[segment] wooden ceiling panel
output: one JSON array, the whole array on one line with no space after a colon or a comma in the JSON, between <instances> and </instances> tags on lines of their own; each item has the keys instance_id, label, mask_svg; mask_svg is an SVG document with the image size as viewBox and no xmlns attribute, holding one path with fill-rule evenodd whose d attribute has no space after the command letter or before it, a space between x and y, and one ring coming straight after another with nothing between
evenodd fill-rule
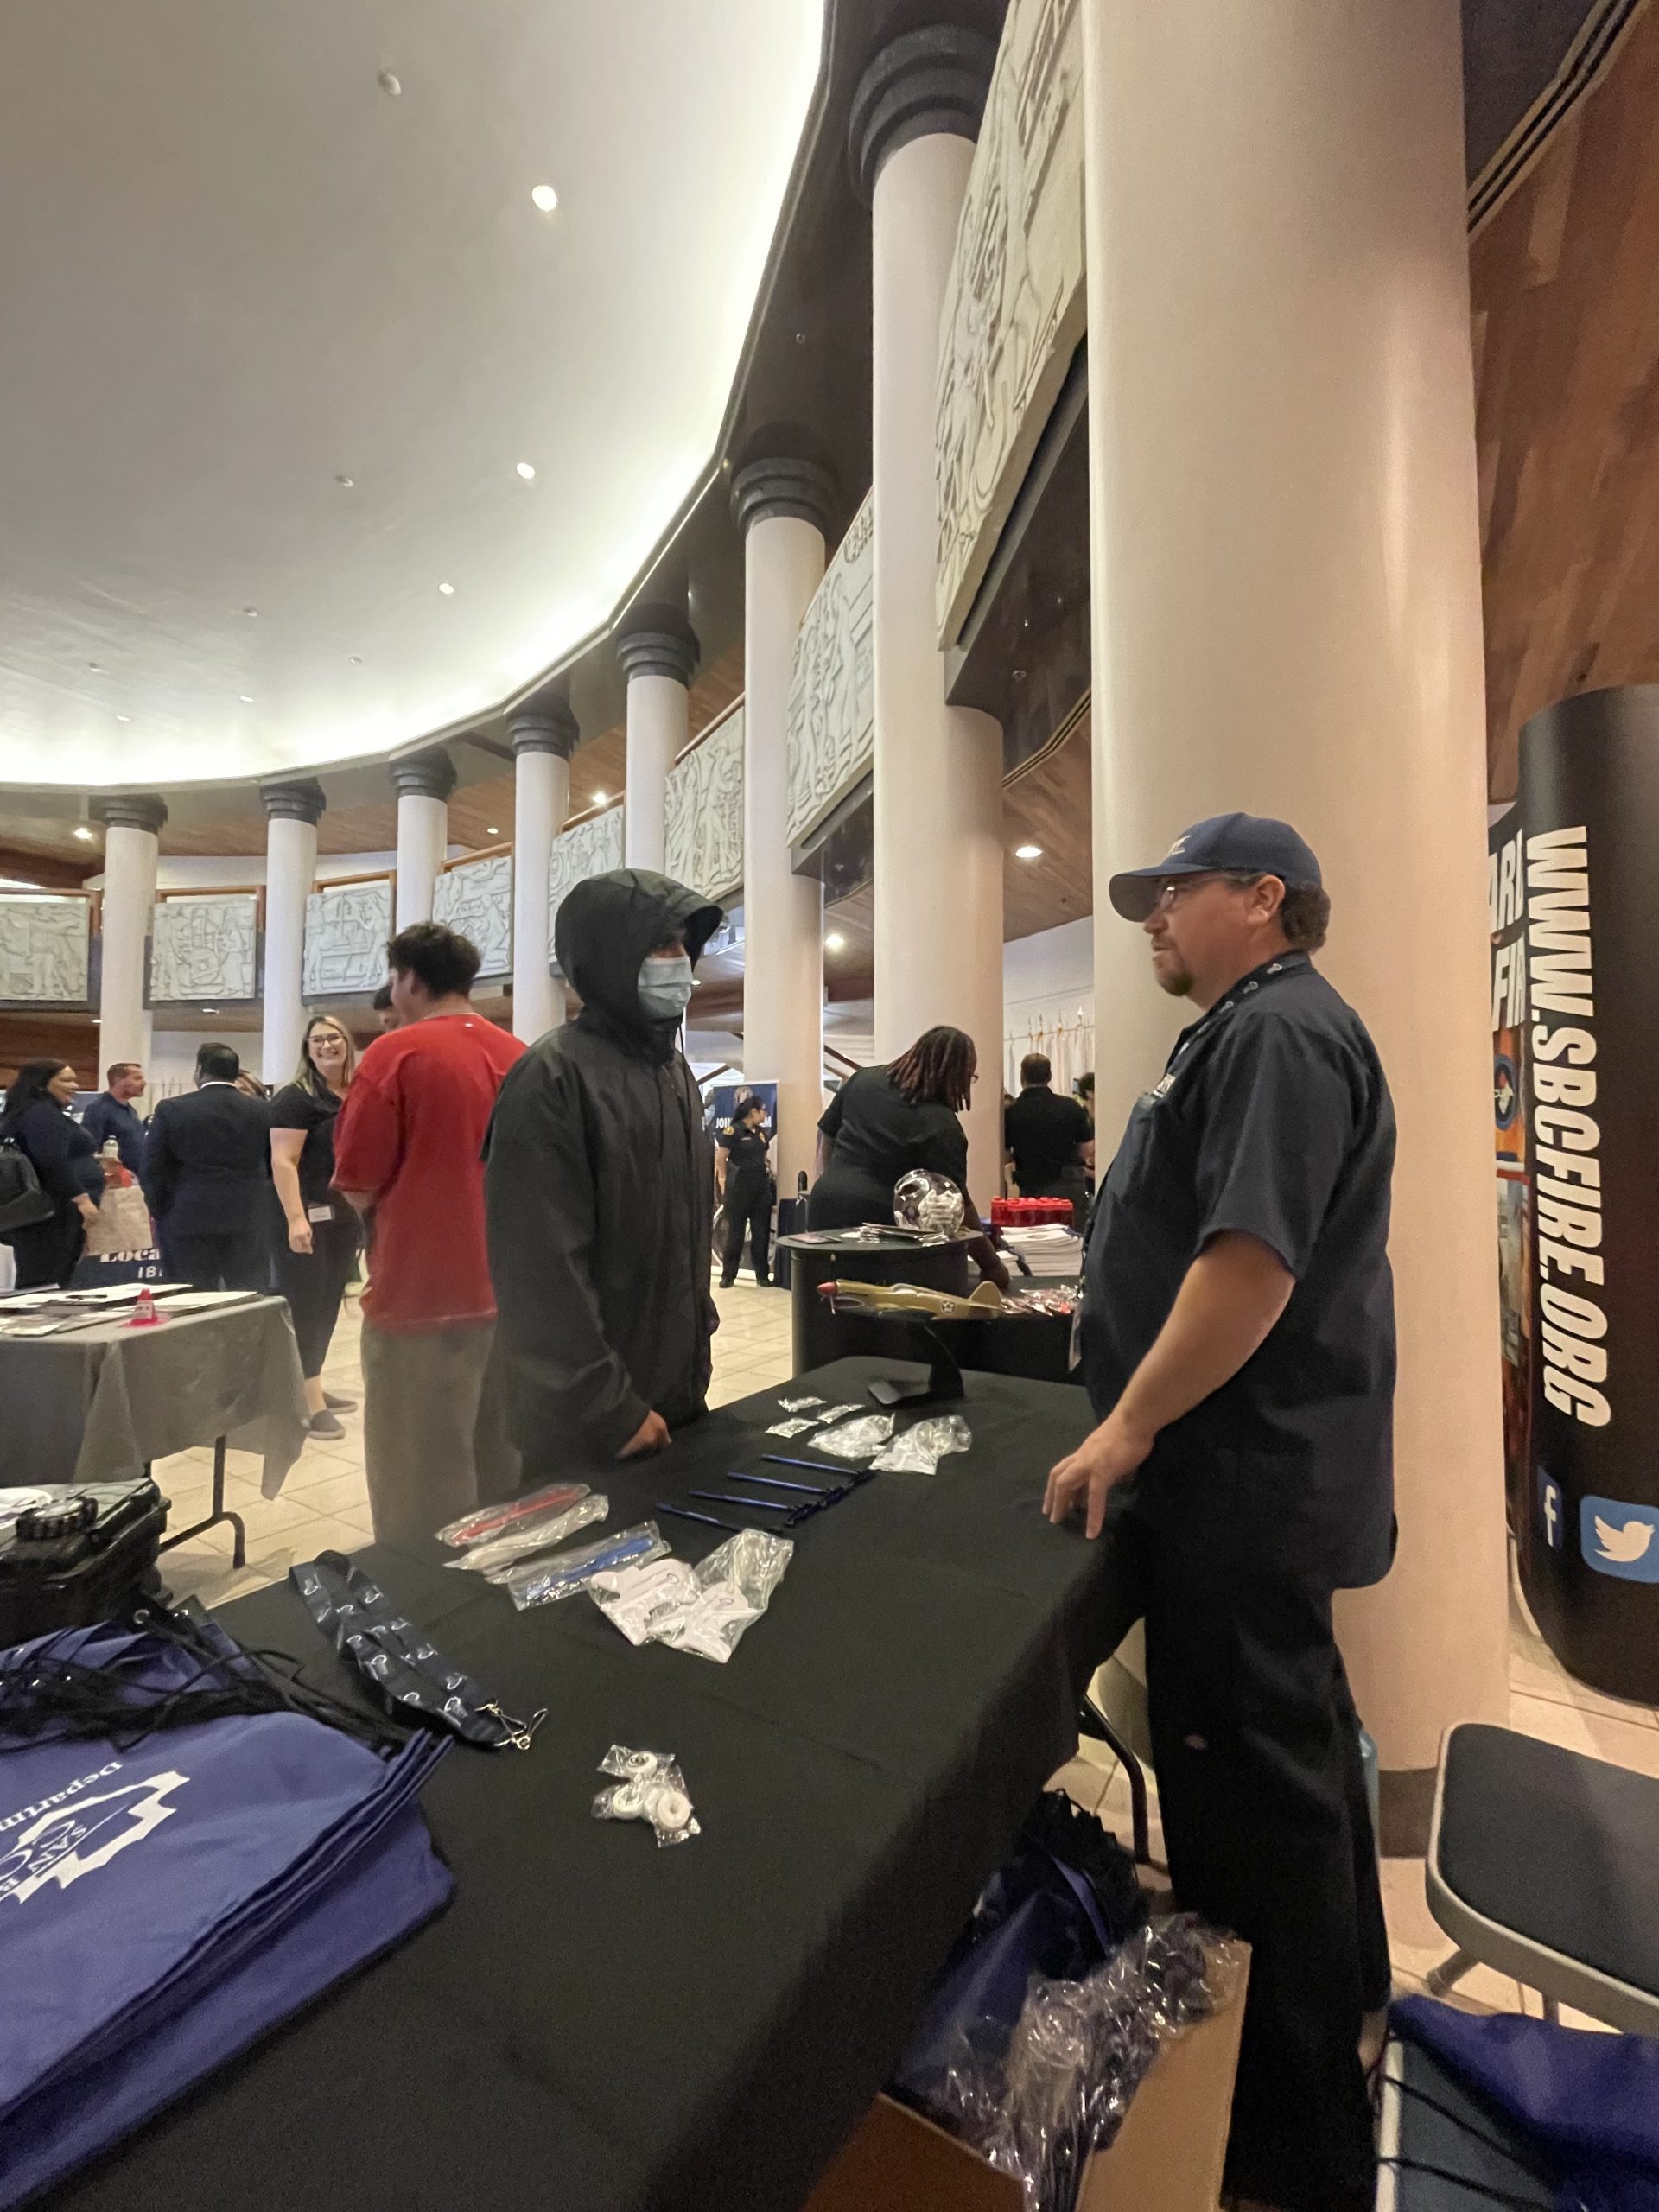
<instances>
[{"instance_id":1,"label":"wooden ceiling panel","mask_svg":"<svg viewBox=\"0 0 1659 2212\"><path fill-rule=\"evenodd\" d=\"M1592 688L1659 680L1659 301L1654 250L1659 221L1659 10L1640 14L1608 73L1551 137L1532 169L1471 242L1471 286L1478 350L1478 411L1487 670L1489 774L1492 798L1509 798L1516 786L1518 730L1532 715L1560 699Z\"/></svg>"}]
</instances>

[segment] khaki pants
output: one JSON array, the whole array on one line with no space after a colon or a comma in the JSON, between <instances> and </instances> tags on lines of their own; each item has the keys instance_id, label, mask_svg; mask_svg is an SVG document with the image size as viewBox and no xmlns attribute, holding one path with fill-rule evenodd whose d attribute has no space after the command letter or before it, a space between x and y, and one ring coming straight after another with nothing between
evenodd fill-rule
<instances>
[{"instance_id":1,"label":"khaki pants","mask_svg":"<svg viewBox=\"0 0 1659 2212\"><path fill-rule=\"evenodd\" d=\"M437 1529L483 1502L509 1495L518 1484L517 1458L507 1440L493 1323L414 1333L385 1332L365 1319L360 1340L365 1389L365 1456L366 1479L376 1541L407 1543L429 1539Z\"/></svg>"}]
</instances>

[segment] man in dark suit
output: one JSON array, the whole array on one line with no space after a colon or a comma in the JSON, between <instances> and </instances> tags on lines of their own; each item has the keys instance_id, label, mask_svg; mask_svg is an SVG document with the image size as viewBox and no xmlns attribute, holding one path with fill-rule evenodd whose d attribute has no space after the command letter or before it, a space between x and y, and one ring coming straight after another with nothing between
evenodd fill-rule
<instances>
[{"instance_id":1,"label":"man in dark suit","mask_svg":"<svg viewBox=\"0 0 1659 2212\"><path fill-rule=\"evenodd\" d=\"M167 1277L198 1288L266 1289L270 1282L270 1108L238 1090L238 1057L227 1044L203 1044L197 1055L194 1092L160 1101L149 1126L140 1179L156 1222Z\"/></svg>"}]
</instances>

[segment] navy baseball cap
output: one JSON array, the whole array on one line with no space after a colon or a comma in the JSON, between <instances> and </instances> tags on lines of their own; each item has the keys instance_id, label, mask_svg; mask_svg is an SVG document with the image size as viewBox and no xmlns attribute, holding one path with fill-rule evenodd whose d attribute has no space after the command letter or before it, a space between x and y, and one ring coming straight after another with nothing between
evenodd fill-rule
<instances>
[{"instance_id":1,"label":"navy baseball cap","mask_svg":"<svg viewBox=\"0 0 1659 2212\"><path fill-rule=\"evenodd\" d=\"M1125 918L1144 922L1155 906L1162 882L1172 878L1222 871L1275 875L1289 888L1322 887L1321 870L1316 856L1302 837L1285 822L1236 812L1205 819L1184 830L1160 860L1145 867L1112 875L1108 890L1113 908Z\"/></svg>"}]
</instances>

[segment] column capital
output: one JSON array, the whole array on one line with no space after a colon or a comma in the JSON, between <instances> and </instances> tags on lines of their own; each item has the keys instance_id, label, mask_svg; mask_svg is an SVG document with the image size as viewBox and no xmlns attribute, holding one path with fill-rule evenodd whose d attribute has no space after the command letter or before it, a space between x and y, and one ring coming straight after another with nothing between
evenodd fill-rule
<instances>
[{"instance_id":1,"label":"column capital","mask_svg":"<svg viewBox=\"0 0 1659 2212\"><path fill-rule=\"evenodd\" d=\"M740 530L744 535L754 523L780 516L810 522L827 539L829 518L835 498L835 482L830 470L810 460L782 456L753 460L734 474L731 489L733 512Z\"/></svg>"},{"instance_id":2,"label":"column capital","mask_svg":"<svg viewBox=\"0 0 1659 2212\"><path fill-rule=\"evenodd\" d=\"M91 814L107 827L135 828L156 835L169 817L167 804L159 796L149 794L111 794L95 798L91 804Z\"/></svg>"},{"instance_id":3,"label":"column capital","mask_svg":"<svg viewBox=\"0 0 1659 2212\"><path fill-rule=\"evenodd\" d=\"M454 768L448 754L441 750L392 760L389 765L389 777L397 798L410 796L447 800L455 786L456 778Z\"/></svg>"},{"instance_id":4,"label":"column capital","mask_svg":"<svg viewBox=\"0 0 1659 2212\"><path fill-rule=\"evenodd\" d=\"M543 706L519 710L508 720L507 731L515 760L527 753L550 753L569 760L580 744L580 727L575 715L566 702L555 700Z\"/></svg>"},{"instance_id":5,"label":"column capital","mask_svg":"<svg viewBox=\"0 0 1659 2212\"><path fill-rule=\"evenodd\" d=\"M697 666L700 651L699 641L684 620L666 608L641 609L636 625L615 636L614 644L619 661L629 680L642 675L664 675L688 688Z\"/></svg>"},{"instance_id":6,"label":"column capital","mask_svg":"<svg viewBox=\"0 0 1659 2212\"><path fill-rule=\"evenodd\" d=\"M280 818L295 819L315 826L327 804L321 785L311 779L261 784L260 794L268 823Z\"/></svg>"},{"instance_id":7,"label":"column capital","mask_svg":"<svg viewBox=\"0 0 1659 2212\"><path fill-rule=\"evenodd\" d=\"M853 97L849 119L849 156L855 186L868 205L873 197L879 172L888 156L919 137L945 134L976 139L995 58L995 42L983 32L953 24L937 23L902 35L878 50L866 67Z\"/></svg>"}]
</instances>

